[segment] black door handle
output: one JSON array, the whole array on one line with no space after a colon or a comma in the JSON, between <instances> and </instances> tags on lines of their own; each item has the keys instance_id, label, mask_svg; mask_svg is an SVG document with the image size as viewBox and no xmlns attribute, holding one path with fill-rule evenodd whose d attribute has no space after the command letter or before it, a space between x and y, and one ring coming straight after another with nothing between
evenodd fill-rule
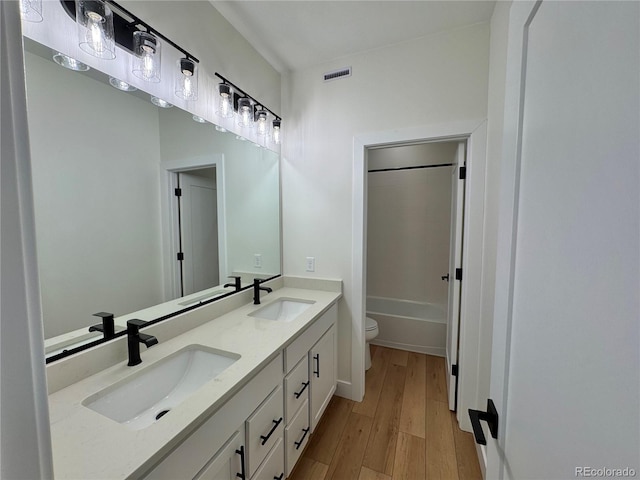
<instances>
[{"instance_id":1,"label":"black door handle","mask_svg":"<svg viewBox=\"0 0 640 480\"><path fill-rule=\"evenodd\" d=\"M278 476L274 476L274 480L282 480L284 477L284 472L282 473Z\"/></svg>"},{"instance_id":2,"label":"black door handle","mask_svg":"<svg viewBox=\"0 0 640 480\"><path fill-rule=\"evenodd\" d=\"M445 274L447 275L441 276L441 278L443 281L447 281L448 283L449 279L449 274Z\"/></svg>"},{"instance_id":3,"label":"black door handle","mask_svg":"<svg viewBox=\"0 0 640 480\"><path fill-rule=\"evenodd\" d=\"M468 410L476 442L481 445L487 445L486 440L480 421L483 420L487 422L492 438L497 438L498 432L498 413L492 400L488 398L487 405L487 410L486 412L470 409Z\"/></svg>"}]
</instances>

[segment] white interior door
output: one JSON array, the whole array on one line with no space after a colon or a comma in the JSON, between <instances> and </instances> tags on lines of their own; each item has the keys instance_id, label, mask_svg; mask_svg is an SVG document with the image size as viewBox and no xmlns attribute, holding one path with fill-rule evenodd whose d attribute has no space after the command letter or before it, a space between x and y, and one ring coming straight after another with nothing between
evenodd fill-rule
<instances>
[{"instance_id":1,"label":"white interior door","mask_svg":"<svg viewBox=\"0 0 640 480\"><path fill-rule=\"evenodd\" d=\"M218 246L217 195L215 178L185 173L180 173L179 178L182 195L180 204L181 208L180 216L181 220L182 250L184 257L182 266L183 270L183 296L219 285Z\"/></svg>"},{"instance_id":2,"label":"white interior door","mask_svg":"<svg viewBox=\"0 0 640 480\"><path fill-rule=\"evenodd\" d=\"M639 162L640 6L639 2L514 2L510 12L501 203L492 359L491 395L499 415L497 441L487 435L487 478L574 478L584 476L613 477L606 469L631 469L640 472L640 367L639 363L640 219Z\"/></svg>"},{"instance_id":3,"label":"white interior door","mask_svg":"<svg viewBox=\"0 0 640 480\"><path fill-rule=\"evenodd\" d=\"M455 273L462 270L462 246L464 199L464 179L460 175L461 168L465 168L465 143L460 141L456 154L456 164L452 172L452 201L451 206L449 282L446 349L447 375L446 374L449 407L452 411L456 410L457 382L460 308L461 278Z\"/></svg>"}]
</instances>

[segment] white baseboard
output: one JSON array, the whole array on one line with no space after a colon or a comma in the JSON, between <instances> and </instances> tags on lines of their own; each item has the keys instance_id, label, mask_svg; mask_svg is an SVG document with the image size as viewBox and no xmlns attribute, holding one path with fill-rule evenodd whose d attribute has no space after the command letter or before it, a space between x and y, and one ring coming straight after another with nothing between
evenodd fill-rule
<instances>
[{"instance_id":1,"label":"white baseboard","mask_svg":"<svg viewBox=\"0 0 640 480\"><path fill-rule=\"evenodd\" d=\"M335 394L341 397L353 400L352 399L352 386L351 382L344 381L340 380L337 380L337 384Z\"/></svg>"},{"instance_id":2,"label":"white baseboard","mask_svg":"<svg viewBox=\"0 0 640 480\"><path fill-rule=\"evenodd\" d=\"M419 353L442 357L446 356L445 348L437 347L432 347L408 344L376 339L370 342L370 344L414 352Z\"/></svg>"}]
</instances>

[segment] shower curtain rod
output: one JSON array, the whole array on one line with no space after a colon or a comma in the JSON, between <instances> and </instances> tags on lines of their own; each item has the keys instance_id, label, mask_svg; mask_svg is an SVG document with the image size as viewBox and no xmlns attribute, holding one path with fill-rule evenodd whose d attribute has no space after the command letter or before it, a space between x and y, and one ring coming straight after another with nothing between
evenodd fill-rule
<instances>
[{"instance_id":1,"label":"shower curtain rod","mask_svg":"<svg viewBox=\"0 0 640 480\"><path fill-rule=\"evenodd\" d=\"M453 163L449 163L445 164L437 164L433 165L415 166L406 167L388 168L380 169L368 170L368 173L386 172L390 171L394 171L409 170L418 169L435 168L440 167L453 166Z\"/></svg>"}]
</instances>

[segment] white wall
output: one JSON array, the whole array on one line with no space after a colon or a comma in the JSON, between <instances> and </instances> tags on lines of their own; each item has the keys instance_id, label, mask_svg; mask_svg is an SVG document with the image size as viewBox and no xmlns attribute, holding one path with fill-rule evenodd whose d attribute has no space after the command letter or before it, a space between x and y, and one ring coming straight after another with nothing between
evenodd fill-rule
<instances>
[{"instance_id":1,"label":"white wall","mask_svg":"<svg viewBox=\"0 0 640 480\"><path fill-rule=\"evenodd\" d=\"M451 183L452 167L436 167L436 168L373 172L368 174L367 265L367 295L431 303L447 308L448 284L440 278L449 271L451 207ZM391 157L386 167L417 162L412 156L406 159L396 158L403 151L409 154L413 149L406 147L395 147L369 151L369 168L385 168L382 158ZM452 146L451 151L435 159L439 164L454 163L457 144L431 144Z\"/></svg>"},{"instance_id":2,"label":"white wall","mask_svg":"<svg viewBox=\"0 0 640 480\"><path fill-rule=\"evenodd\" d=\"M306 275L344 279L345 298L339 303L338 378L343 382L351 382L351 334L363 320L351 318L351 310L355 301L352 294L351 267L353 138L358 134L439 123L482 118L486 116L489 45L489 24L483 23L372 51L290 74L283 82L283 115L287 121L284 133L283 170L283 209L284 273L290 275ZM324 83L322 73L348 65L353 66L353 76ZM316 256L316 273L305 272L305 256Z\"/></svg>"},{"instance_id":3,"label":"white wall","mask_svg":"<svg viewBox=\"0 0 640 480\"><path fill-rule=\"evenodd\" d=\"M124 93L84 75L62 68L51 61L26 52L27 92L38 254L45 336L49 338L100 322L90 315L102 311L112 312L118 316L148 307L162 302L161 239L158 178L159 150L158 109L149 102Z\"/></svg>"}]
</instances>

